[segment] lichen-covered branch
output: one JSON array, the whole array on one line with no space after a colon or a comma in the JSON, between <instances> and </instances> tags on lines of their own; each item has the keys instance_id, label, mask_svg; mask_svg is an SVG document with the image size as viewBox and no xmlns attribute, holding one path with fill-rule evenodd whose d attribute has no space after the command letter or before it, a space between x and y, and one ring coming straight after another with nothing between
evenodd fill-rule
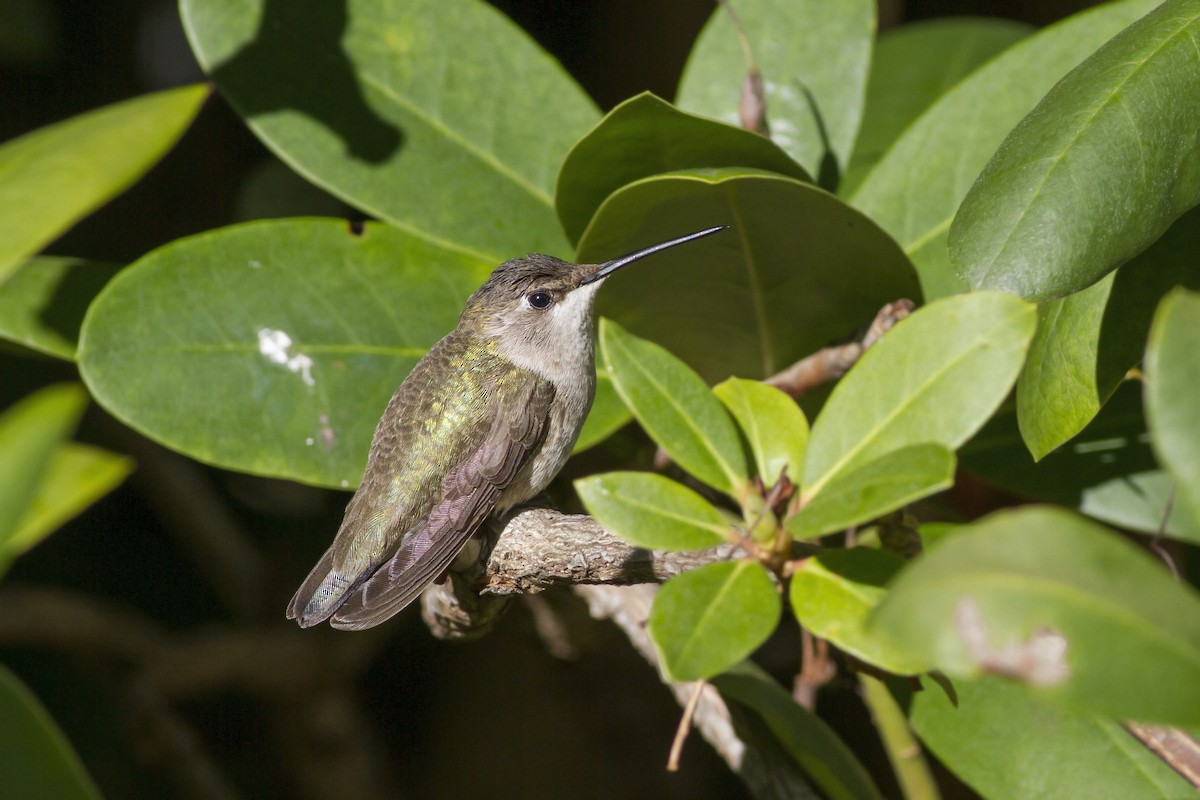
<instances>
[{"instance_id":1,"label":"lichen-covered branch","mask_svg":"<svg viewBox=\"0 0 1200 800\"><path fill-rule=\"evenodd\" d=\"M537 508L520 511L506 519L485 562L473 571L452 575L448 580L427 590L422 598L423 617L435 637L460 640L476 638L487 632L503 610L511 595L538 592L554 586L579 585L629 585L662 582L680 573L705 564L745 555L736 545L728 544L688 553L651 551L633 546L604 529L589 516L564 514L553 509Z\"/></svg>"}]
</instances>

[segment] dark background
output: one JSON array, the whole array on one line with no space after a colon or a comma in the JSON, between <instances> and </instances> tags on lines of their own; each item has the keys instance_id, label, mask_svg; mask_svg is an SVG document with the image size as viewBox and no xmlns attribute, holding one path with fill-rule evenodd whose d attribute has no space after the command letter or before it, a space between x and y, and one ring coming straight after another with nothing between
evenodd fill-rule
<instances>
[{"instance_id":1,"label":"dark background","mask_svg":"<svg viewBox=\"0 0 1200 800\"><path fill-rule=\"evenodd\" d=\"M398 618L370 643L367 665L352 681L363 717L329 720L329 732L347 724L362 729L383 769L388 797L453 797L492 793L530 797L740 797L746 790L701 740L689 741L680 774L663 769L680 710L652 672L611 625L592 622L570 596L549 600L571 624L571 659L551 655L526 604L516 603L495 633L476 643L454 646L431 639L413 609ZM122 488L17 562L2 587L46 586L109 603L181 638L237 627L292 635L281 615L287 598L336 529L347 495L209 469L152 446L93 406L78 438L135 455L140 469ZM232 685L174 700L167 730L137 709L139 665L93 652L0 642L0 658L28 682L63 727L108 798L300 796L305 753L289 746L278 733L291 708L305 700ZM203 78L184 39L175 4L166 0L0 0L0 142L98 106ZM51 246L49 252L125 264L178 237L256 217L313 214L355 217L355 212L294 176L263 148L219 96L212 97L180 144L141 182ZM543 44L605 108L646 88L670 98L689 48L713 6L706 0L496 0L496 4ZM233 620L194 541L231 532L251 542L269 568L256 585L277 618ZM1062 0L881 0L881 28L927 17L968 14L1003 16L1044 25L1094 3ZM889 797L896 792L860 701L848 687L836 684L822 693L818 709L866 760ZM72 365L0 348L0 408L48 382L76 378ZM306 631L302 656L345 650L348 633ZM780 639L764 650L766 665L785 677L797 661L793 643ZM215 786L203 786L187 753L218 772ZM339 738L306 746L338 758ZM301 658L296 671L326 668Z\"/></svg>"}]
</instances>

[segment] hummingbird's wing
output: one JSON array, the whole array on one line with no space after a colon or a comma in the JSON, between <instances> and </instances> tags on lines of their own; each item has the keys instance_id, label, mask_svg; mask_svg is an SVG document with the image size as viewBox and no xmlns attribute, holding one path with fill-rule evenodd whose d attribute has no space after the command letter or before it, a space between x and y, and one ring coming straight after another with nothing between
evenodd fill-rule
<instances>
[{"instance_id":1,"label":"hummingbird's wing","mask_svg":"<svg viewBox=\"0 0 1200 800\"><path fill-rule=\"evenodd\" d=\"M361 629L378 625L407 606L451 564L464 545L495 507L497 502L541 444L546 434L554 393L553 383L543 380L527 382L523 390L498 394L490 428L478 446L444 476L439 499L427 515L405 533L394 555L360 577L358 583L346 590L343 601L326 614L334 628ZM319 580L332 573L333 547L311 573ZM302 586L296 597L307 594ZM322 621L305 619L306 625Z\"/></svg>"}]
</instances>

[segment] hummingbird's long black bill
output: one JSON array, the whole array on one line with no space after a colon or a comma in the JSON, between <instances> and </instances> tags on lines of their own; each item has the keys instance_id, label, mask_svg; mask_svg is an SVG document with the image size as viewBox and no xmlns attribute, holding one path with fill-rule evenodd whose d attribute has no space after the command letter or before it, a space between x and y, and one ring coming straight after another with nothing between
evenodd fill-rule
<instances>
[{"instance_id":1,"label":"hummingbird's long black bill","mask_svg":"<svg viewBox=\"0 0 1200 800\"><path fill-rule=\"evenodd\" d=\"M728 228L728 224L709 228L663 242L638 250L602 264L596 272L586 277L579 282L580 287L601 280L621 268L645 257L669 248L714 234Z\"/></svg>"}]
</instances>

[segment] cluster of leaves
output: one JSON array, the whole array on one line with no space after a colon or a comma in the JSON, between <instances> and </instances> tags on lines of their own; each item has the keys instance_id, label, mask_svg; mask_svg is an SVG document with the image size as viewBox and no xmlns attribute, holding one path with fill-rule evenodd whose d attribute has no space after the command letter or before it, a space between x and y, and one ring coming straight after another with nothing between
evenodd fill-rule
<instances>
[{"instance_id":1,"label":"cluster of leaves","mask_svg":"<svg viewBox=\"0 0 1200 800\"><path fill-rule=\"evenodd\" d=\"M985 19L906 26L874 42L874 2L744 0L735 5L764 80L770 139L734 126L745 58L730 16L716 13L694 46L674 105L646 93L601 114L574 81L509 20L478 0L293 4L248 0L181 0L181 12L194 52L222 95L265 143L299 174L378 221L357 229L333 219L283 219L242 224L178 240L123 268L32 255L151 166L190 124L209 91L199 85L145 96L35 132L0 148L0 337L76 364L91 397L135 430L207 464L337 488L357 483L378 413L407 371L453 324L465 298L499 261L531 250L592 262L711 224L732 224L733 231L616 276L601 294L599 394L578 448L594 447L634 417L689 475L727 498L718 504L663 476L621 472L580 481L583 501L605 525L643 546L685 550L733 540L748 556L681 575L663 587L650 624L669 676L707 679L754 712L831 796L874 797L877 792L845 747L743 659L777 627L785 588L798 623L875 669L909 676L935 668L956 679L958 708L938 692L921 692L908 703L908 723L948 766L985 796L1178 796L1183 781L1123 733L1115 718L1200 725L1200 598L1114 532L1065 508L1034 507L922 530L926 553L910 562L880 547L826 548L797 561L793 545L864 524L950 486L960 465L999 485L1125 528L1200 542L1199 296L1174 286L1200 287L1200 147L1195 124L1200 105L1200 0L1119 0L1038 31ZM129 460L67 442L87 395L72 386L43 390L0 419L0 565L122 480ZM928 302L863 356L823 404L798 405L760 380L860 326L883 304L904 296ZM1067 760L1088 768L1062 775Z\"/></svg>"}]
</instances>

